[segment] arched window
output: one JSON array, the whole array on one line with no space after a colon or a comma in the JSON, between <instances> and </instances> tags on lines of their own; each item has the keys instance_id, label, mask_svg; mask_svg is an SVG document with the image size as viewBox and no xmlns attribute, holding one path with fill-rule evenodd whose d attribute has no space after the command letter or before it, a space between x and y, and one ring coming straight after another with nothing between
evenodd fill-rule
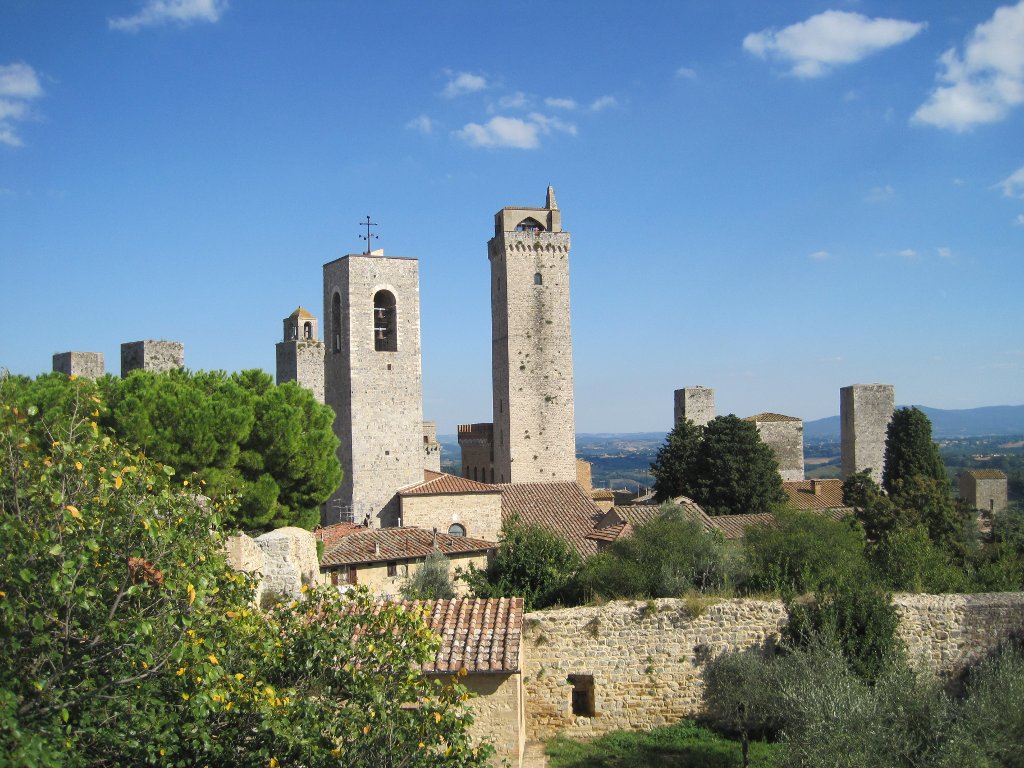
<instances>
[{"instance_id":1,"label":"arched window","mask_svg":"<svg viewBox=\"0 0 1024 768\"><path fill-rule=\"evenodd\" d=\"M335 291L332 301L331 326L332 336L332 348L334 352L341 352L341 309L340 294Z\"/></svg>"},{"instance_id":2,"label":"arched window","mask_svg":"<svg viewBox=\"0 0 1024 768\"><path fill-rule=\"evenodd\" d=\"M540 272L536 272L534 276L534 285L543 285L543 278Z\"/></svg>"},{"instance_id":3,"label":"arched window","mask_svg":"<svg viewBox=\"0 0 1024 768\"><path fill-rule=\"evenodd\" d=\"M544 227L541 223L532 217L528 217L519 223L516 227L516 231L535 232L543 231Z\"/></svg>"},{"instance_id":4,"label":"arched window","mask_svg":"<svg viewBox=\"0 0 1024 768\"><path fill-rule=\"evenodd\" d=\"M453 523L448 530L448 534L452 536L461 537L466 537L466 530L464 526L457 523Z\"/></svg>"},{"instance_id":5,"label":"arched window","mask_svg":"<svg viewBox=\"0 0 1024 768\"><path fill-rule=\"evenodd\" d=\"M303 330L303 334L305 339L312 339L312 323L308 321L304 324Z\"/></svg>"},{"instance_id":6,"label":"arched window","mask_svg":"<svg viewBox=\"0 0 1024 768\"><path fill-rule=\"evenodd\" d=\"M385 289L375 293L373 314L374 326L374 347L376 351L397 351L397 316L396 301L394 295Z\"/></svg>"}]
</instances>

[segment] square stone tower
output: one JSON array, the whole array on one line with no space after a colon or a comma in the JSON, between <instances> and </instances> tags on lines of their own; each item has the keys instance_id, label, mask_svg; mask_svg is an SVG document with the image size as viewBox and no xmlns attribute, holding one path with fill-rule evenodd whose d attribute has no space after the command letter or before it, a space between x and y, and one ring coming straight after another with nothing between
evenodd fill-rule
<instances>
[{"instance_id":1,"label":"square stone tower","mask_svg":"<svg viewBox=\"0 0 1024 768\"><path fill-rule=\"evenodd\" d=\"M715 417L715 410L714 389L699 386L674 390L674 415L673 426L682 418L686 418L698 426L704 426Z\"/></svg>"},{"instance_id":2,"label":"square stone tower","mask_svg":"<svg viewBox=\"0 0 1024 768\"><path fill-rule=\"evenodd\" d=\"M747 417L743 420L754 422L761 440L772 449L778 462L781 478L784 482L804 480L805 467L804 462L803 423L800 418L774 413L762 413L754 416Z\"/></svg>"},{"instance_id":3,"label":"square stone tower","mask_svg":"<svg viewBox=\"0 0 1024 768\"><path fill-rule=\"evenodd\" d=\"M52 358L52 372L59 372L71 376L77 376L94 380L103 376L105 371L103 352L65 352L54 354Z\"/></svg>"},{"instance_id":4,"label":"square stone tower","mask_svg":"<svg viewBox=\"0 0 1024 768\"><path fill-rule=\"evenodd\" d=\"M886 433L894 411L894 386L889 384L859 384L840 388L841 449L841 472L843 479L870 467L872 479L880 485L884 466Z\"/></svg>"},{"instance_id":5,"label":"square stone tower","mask_svg":"<svg viewBox=\"0 0 1024 768\"><path fill-rule=\"evenodd\" d=\"M576 481L572 346L570 320L569 265L570 237L562 228L553 188L548 186L544 208L505 207L495 215L495 235L487 244L491 271L494 482Z\"/></svg>"},{"instance_id":6,"label":"square stone tower","mask_svg":"<svg viewBox=\"0 0 1024 768\"><path fill-rule=\"evenodd\" d=\"M984 469L967 470L959 475L959 496L973 505L977 510L994 515L1006 510L1008 503L1008 476L1000 470Z\"/></svg>"},{"instance_id":7,"label":"square stone tower","mask_svg":"<svg viewBox=\"0 0 1024 768\"><path fill-rule=\"evenodd\" d=\"M121 378L125 377L131 372L138 369L155 372L162 372L184 368L184 346L182 342L158 340L146 340L142 341L121 343Z\"/></svg>"},{"instance_id":8,"label":"square stone tower","mask_svg":"<svg viewBox=\"0 0 1024 768\"><path fill-rule=\"evenodd\" d=\"M325 400L335 411L334 429L340 441L338 456L344 472L342 485L326 504L322 516L326 524L345 519L362 522L368 514L375 525L387 526L399 523L399 501L396 493L401 487L423 482L425 461L422 401L418 260L411 258L384 257L382 250L370 254L348 255L324 265L324 305L328 332L325 365Z\"/></svg>"},{"instance_id":9,"label":"square stone tower","mask_svg":"<svg viewBox=\"0 0 1024 768\"><path fill-rule=\"evenodd\" d=\"M324 386L324 368L325 344L318 339L317 319L302 307L298 307L292 314L283 320L284 332L283 341L276 344L276 383L280 384L290 381L296 382L301 386L312 391L318 402L325 403Z\"/></svg>"}]
</instances>

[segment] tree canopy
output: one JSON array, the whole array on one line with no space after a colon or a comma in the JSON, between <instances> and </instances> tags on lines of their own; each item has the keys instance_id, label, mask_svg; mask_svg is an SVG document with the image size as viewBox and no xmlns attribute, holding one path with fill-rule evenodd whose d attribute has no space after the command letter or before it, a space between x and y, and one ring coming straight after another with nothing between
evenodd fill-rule
<instances>
[{"instance_id":1,"label":"tree canopy","mask_svg":"<svg viewBox=\"0 0 1024 768\"><path fill-rule=\"evenodd\" d=\"M932 439L932 425L926 414L915 407L896 409L887 428L882 486L890 495L897 491L899 483L918 476L948 483L946 472L937 446Z\"/></svg>"},{"instance_id":2,"label":"tree canopy","mask_svg":"<svg viewBox=\"0 0 1024 768\"><path fill-rule=\"evenodd\" d=\"M739 514L766 511L786 500L776 458L770 447L762 442L754 424L731 415L717 417L702 428L682 419L670 433L651 468L657 497L664 500L683 494L695 500L710 514Z\"/></svg>"},{"instance_id":3,"label":"tree canopy","mask_svg":"<svg viewBox=\"0 0 1024 768\"><path fill-rule=\"evenodd\" d=\"M419 615L395 605L374 605L365 591L344 597L330 588L309 591L303 601L279 605L266 614L254 608L250 579L227 568L217 523L225 508L197 497L193 484L170 467L107 437L95 421L103 405L90 382L72 381L68 403L79 417L47 420L37 407L15 404L12 382L0 380L0 534L5 556L0 561L0 764L15 766L203 765L408 766L483 766L491 750L470 744L463 686L426 678L420 665L433 659L439 641Z\"/></svg>"}]
</instances>

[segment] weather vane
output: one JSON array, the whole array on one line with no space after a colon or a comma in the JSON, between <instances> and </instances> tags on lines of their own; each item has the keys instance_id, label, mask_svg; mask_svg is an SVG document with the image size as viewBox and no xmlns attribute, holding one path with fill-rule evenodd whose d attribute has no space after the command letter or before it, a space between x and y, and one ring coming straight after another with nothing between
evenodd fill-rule
<instances>
[{"instance_id":1,"label":"weather vane","mask_svg":"<svg viewBox=\"0 0 1024 768\"><path fill-rule=\"evenodd\" d=\"M371 244L373 239L379 239L377 235L371 233L370 228L372 226L377 226L377 224L371 221L371 217L367 214L365 222L361 222L359 226L365 226L367 230L366 235L360 235L360 239L364 239L367 243L365 255L370 255L372 250Z\"/></svg>"}]
</instances>

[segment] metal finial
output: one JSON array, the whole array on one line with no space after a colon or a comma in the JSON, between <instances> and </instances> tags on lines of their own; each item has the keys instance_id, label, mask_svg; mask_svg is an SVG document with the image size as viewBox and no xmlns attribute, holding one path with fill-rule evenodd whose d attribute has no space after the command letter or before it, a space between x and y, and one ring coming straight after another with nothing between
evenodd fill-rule
<instances>
[{"instance_id":1,"label":"metal finial","mask_svg":"<svg viewBox=\"0 0 1024 768\"><path fill-rule=\"evenodd\" d=\"M365 226L367 230L367 235L360 235L360 239L366 240L367 244L365 255L370 255L372 250L371 244L373 239L379 239L377 235L371 233L370 228L372 226L377 226L377 224L371 221L371 217L367 214L365 222L360 222L360 226Z\"/></svg>"}]
</instances>

